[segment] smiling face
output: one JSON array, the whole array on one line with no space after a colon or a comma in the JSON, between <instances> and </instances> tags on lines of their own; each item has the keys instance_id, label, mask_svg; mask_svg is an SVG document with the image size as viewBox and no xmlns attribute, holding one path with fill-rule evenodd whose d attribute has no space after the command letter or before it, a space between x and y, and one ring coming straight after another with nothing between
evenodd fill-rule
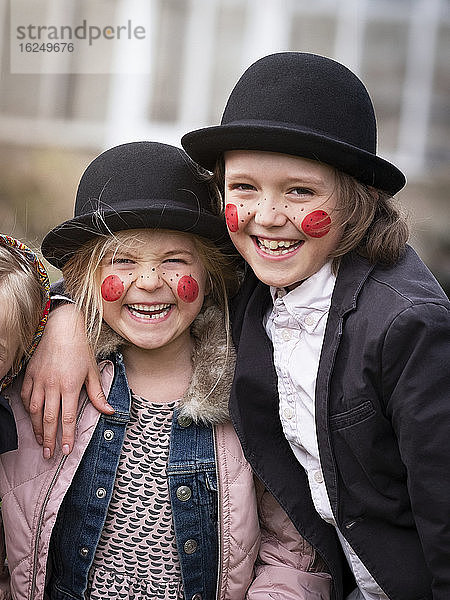
<instances>
[{"instance_id":1,"label":"smiling face","mask_svg":"<svg viewBox=\"0 0 450 600\"><path fill-rule=\"evenodd\" d=\"M330 254L338 245L341 235L336 207L336 186L334 169L318 162L289 155L259 151L230 151L225 153L225 215L230 236L237 249L249 264L259 279L270 286L293 288L318 271L329 259Z\"/></svg>"},{"instance_id":2,"label":"smiling face","mask_svg":"<svg viewBox=\"0 0 450 600\"><path fill-rule=\"evenodd\" d=\"M177 348L190 344L190 325L201 310L206 293L205 289L206 273L195 246L193 238L187 234L169 231L141 230L132 241L121 245L117 251L108 253L102 260L98 272L98 279L103 301L103 320L116 332L135 346L144 350L155 350L172 345Z\"/></svg>"}]
</instances>

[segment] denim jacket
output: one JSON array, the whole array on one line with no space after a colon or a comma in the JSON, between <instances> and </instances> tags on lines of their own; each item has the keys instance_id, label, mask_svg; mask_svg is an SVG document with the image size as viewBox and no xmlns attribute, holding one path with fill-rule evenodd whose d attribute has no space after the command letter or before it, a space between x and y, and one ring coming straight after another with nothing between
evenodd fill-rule
<instances>
[{"instance_id":1,"label":"denim jacket","mask_svg":"<svg viewBox=\"0 0 450 600\"><path fill-rule=\"evenodd\" d=\"M122 356L118 354L113 357L115 374L108 400L115 410L114 415L101 415L90 442L60 509L50 544L50 558L52 562L52 576L48 587L50 596L53 600L83 600L89 572L106 518L111 497L127 424L130 416L130 393L126 377ZM179 411L175 411L172 425L168 469L170 496L185 596L191 598L198 593L204 598L213 598L217 585L218 560L217 509L217 478L212 427L195 423L187 418L181 418Z\"/></svg>"}]
</instances>

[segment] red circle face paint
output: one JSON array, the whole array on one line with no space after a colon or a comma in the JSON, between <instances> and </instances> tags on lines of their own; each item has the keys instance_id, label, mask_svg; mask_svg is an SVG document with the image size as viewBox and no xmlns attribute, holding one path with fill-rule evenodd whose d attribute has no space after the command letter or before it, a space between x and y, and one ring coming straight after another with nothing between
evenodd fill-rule
<instances>
[{"instance_id":1,"label":"red circle face paint","mask_svg":"<svg viewBox=\"0 0 450 600\"><path fill-rule=\"evenodd\" d=\"M108 302L113 302L118 300L122 295L124 291L124 285L121 279L116 275L108 275L104 280L101 286L101 294L103 299Z\"/></svg>"},{"instance_id":2,"label":"red circle face paint","mask_svg":"<svg viewBox=\"0 0 450 600\"><path fill-rule=\"evenodd\" d=\"M178 283L177 289L178 297L185 302L193 302L197 299L199 291L199 287L197 282L192 276L185 276L181 277Z\"/></svg>"},{"instance_id":3,"label":"red circle face paint","mask_svg":"<svg viewBox=\"0 0 450 600\"><path fill-rule=\"evenodd\" d=\"M311 237L318 238L325 236L330 230L331 224L331 219L329 215L325 211L321 210L316 210L306 215L301 224L301 227L304 233Z\"/></svg>"},{"instance_id":4,"label":"red circle face paint","mask_svg":"<svg viewBox=\"0 0 450 600\"><path fill-rule=\"evenodd\" d=\"M238 214L237 207L232 204L227 204L225 208L225 217L228 228L231 232L236 232L238 229Z\"/></svg>"}]
</instances>

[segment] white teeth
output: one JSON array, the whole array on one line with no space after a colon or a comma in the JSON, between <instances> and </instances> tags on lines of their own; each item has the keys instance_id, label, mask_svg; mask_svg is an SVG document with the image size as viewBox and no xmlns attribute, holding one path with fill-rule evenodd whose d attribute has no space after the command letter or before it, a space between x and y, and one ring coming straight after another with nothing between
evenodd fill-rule
<instances>
[{"instance_id":1,"label":"white teeth","mask_svg":"<svg viewBox=\"0 0 450 600\"><path fill-rule=\"evenodd\" d=\"M133 305L128 305L129 307L130 308L141 311L149 312L153 312L162 310L170 307L170 304L147 305L142 304L131 304Z\"/></svg>"},{"instance_id":2,"label":"white teeth","mask_svg":"<svg viewBox=\"0 0 450 600\"><path fill-rule=\"evenodd\" d=\"M266 253L273 255L287 254L300 244L301 240L272 240L257 238L259 246L263 248Z\"/></svg>"},{"instance_id":3,"label":"white teeth","mask_svg":"<svg viewBox=\"0 0 450 600\"><path fill-rule=\"evenodd\" d=\"M138 304L128 305L129 311L134 315L140 318L148 320L153 320L160 319L166 316L169 312L171 308L171 304L147 305Z\"/></svg>"}]
</instances>

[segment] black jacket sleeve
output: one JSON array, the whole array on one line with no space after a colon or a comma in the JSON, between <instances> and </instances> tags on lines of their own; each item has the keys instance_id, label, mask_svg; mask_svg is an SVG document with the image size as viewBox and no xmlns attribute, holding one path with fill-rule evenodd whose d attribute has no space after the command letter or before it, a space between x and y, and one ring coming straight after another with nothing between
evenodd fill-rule
<instances>
[{"instance_id":1,"label":"black jacket sleeve","mask_svg":"<svg viewBox=\"0 0 450 600\"><path fill-rule=\"evenodd\" d=\"M386 409L397 435L401 456L407 470L407 483L414 517L428 567L432 575L433 599L444 600L450 598L450 373L449 365L450 351L450 323L448 307L441 304L425 303L414 305L401 312L391 324L385 339L383 351L383 388L386 394Z\"/></svg>"}]
</instances>

